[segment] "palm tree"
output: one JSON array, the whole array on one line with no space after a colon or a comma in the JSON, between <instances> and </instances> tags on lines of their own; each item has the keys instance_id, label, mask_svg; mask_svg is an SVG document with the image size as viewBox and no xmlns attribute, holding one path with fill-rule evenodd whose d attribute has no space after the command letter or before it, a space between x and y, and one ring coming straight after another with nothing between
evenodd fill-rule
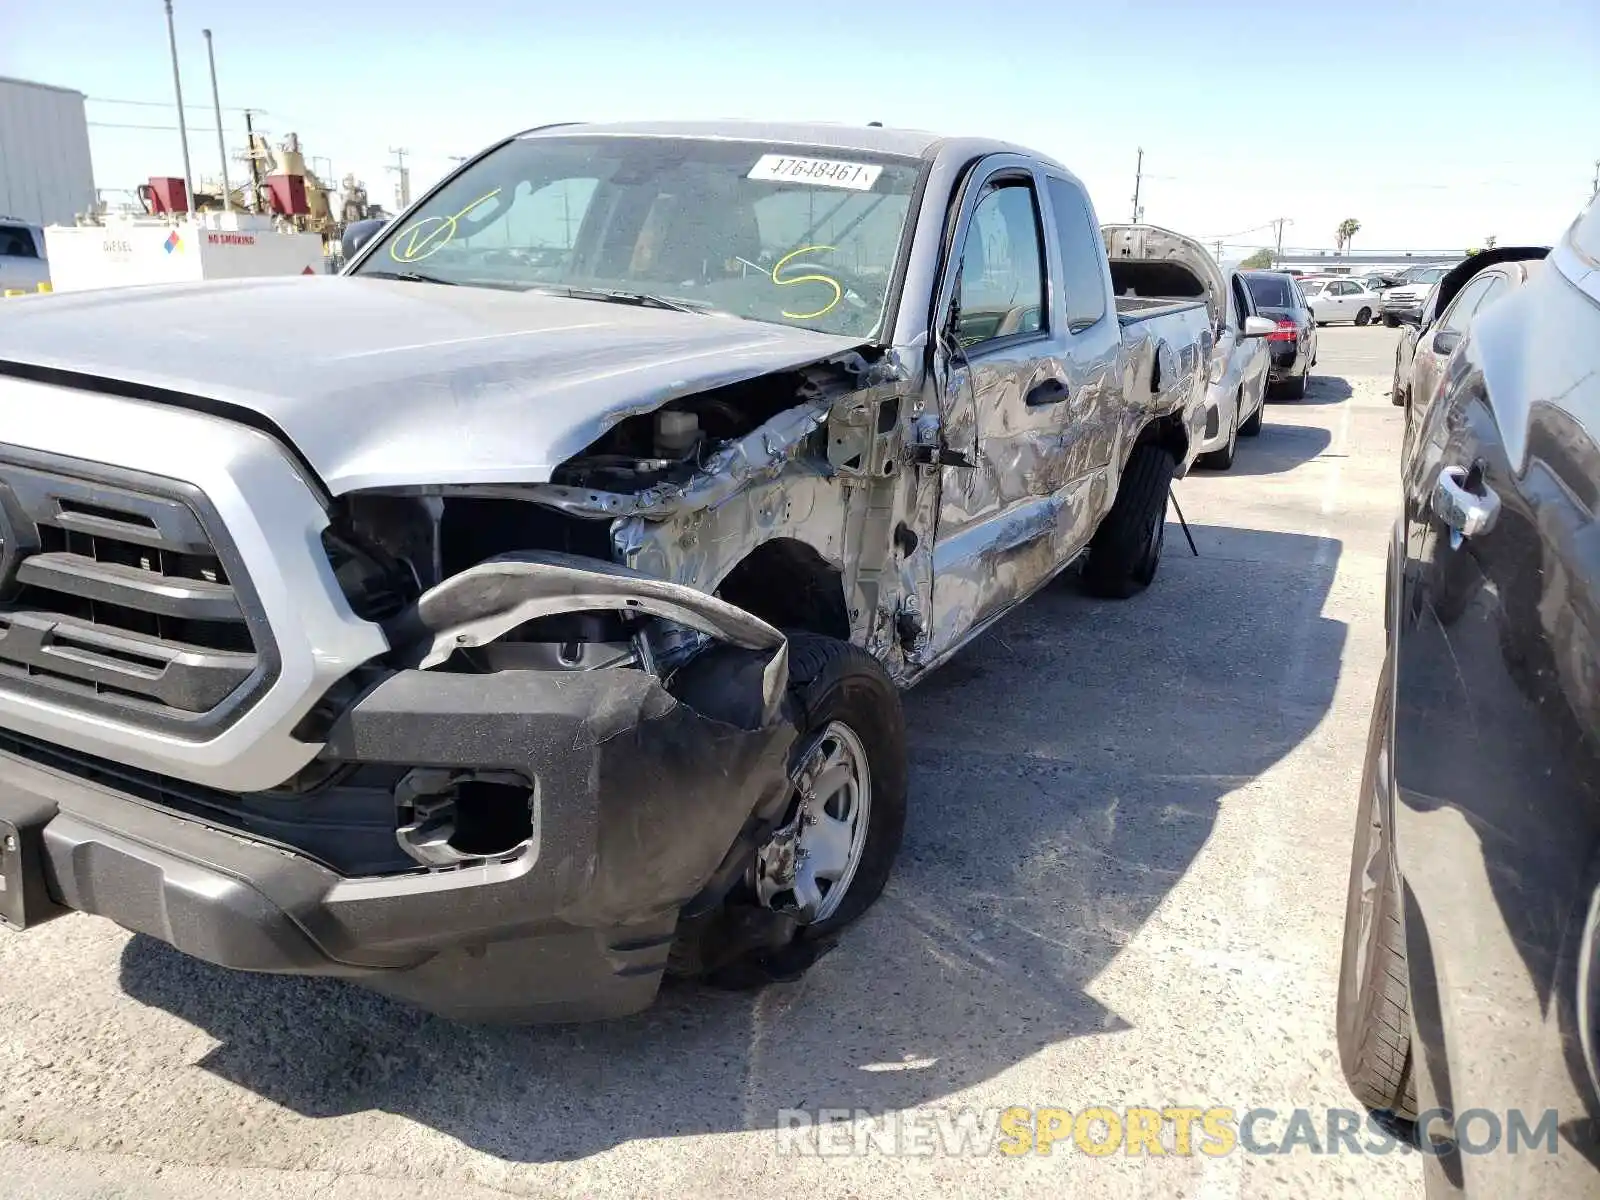
<instances>
[{"instance_id":1,"label":"palm tree","mask_svg":"<svg viewBox=\"0 0 1600 1200\"><path fill-rule=\"evenodd\" d=\"M1341 253L1348 250L1354 234L1360 230L1360 222L1353 218L1348 218L1340 222L1336 232L1336 247Z\"/></svg>"}]
</instances>

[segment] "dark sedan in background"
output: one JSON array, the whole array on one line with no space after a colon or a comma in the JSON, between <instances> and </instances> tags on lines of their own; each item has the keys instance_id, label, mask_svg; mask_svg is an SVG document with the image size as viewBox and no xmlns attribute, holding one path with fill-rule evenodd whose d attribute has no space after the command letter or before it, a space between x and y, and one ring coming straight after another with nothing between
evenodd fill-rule
<instances>
[{"instance_id":1,"label":"dark sedan in background","mask_svg":"<svg viewBox=\"0 0 1600 1200\"><path fill-rule=\"evenodd\" d=\"M1600 1098L1600 390L1600 204L1593 204L1542 264L1490 306L1486 287L1431 396L1418 391L1401 471L1403 504L1390 546L1386 618L1387 646L1358 801L1337 1009L1338 1040L1345 1073L1359 1100L1398 1119L1421 1149L1429 1196L1600 1197ZM1459 286L1454 303L1466 305L1472 281L1505 273L1491 266Z\"/></svg>"},{"instance_id":2,"label":"dark sedan in background","mask_svg":"<svg viewBox=\"0 0 1600 1200\"><path fill-rule=\"evenodd\" d=\"M1248 271L1240 273L1250 291L1259 315L1273 320L1278 329L1267 337L1270 354L1268 387L1291 399L1304 398L1311 368L1315 365L1317 346L1316 322L1295 277L1283 272Z\"/></svg>"}]
</instances>

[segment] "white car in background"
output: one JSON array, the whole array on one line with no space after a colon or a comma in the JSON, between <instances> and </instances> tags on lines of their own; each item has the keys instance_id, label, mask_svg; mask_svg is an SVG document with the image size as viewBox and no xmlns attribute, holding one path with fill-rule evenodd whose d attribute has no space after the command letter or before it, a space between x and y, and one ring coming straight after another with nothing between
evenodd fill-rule
<instances>
[{"instance_id":1,"label":"white car in background","mask_svg":"<svg viewBox=\"0 0 1600 1200\"><path fill-rule=\"evenodd\" d=\"M1367 326L1380 312L1380 296L1368 287L1364 280L1351 278L1325 278L1300 281L1300 287L1317 323L1321 325L1348 320L1358 326Z\"/></svg>"},{"instance_id":2,"label":"white car in background","mask_svg":"<svg viewBox=\"0 0 1600 1200\"><path fill-rule=\"evenodd\" d=\"M37 292L50 281L43 231L40 227L20 221L0 217L0 297L17 292Z\"/></svg>"}]
</instances>

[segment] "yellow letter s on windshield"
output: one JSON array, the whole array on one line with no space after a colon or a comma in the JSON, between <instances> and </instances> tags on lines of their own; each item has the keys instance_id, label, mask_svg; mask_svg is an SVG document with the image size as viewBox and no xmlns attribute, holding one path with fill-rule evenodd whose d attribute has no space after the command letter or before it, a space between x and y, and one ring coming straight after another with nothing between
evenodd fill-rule
<instances>
[{"instance_id":1,"label":"yellow letter s on windshield","mask_svg":"<svg viewBox=\"0 0 1600 1200\"><path fill-rule=\"evenodd\" d=\"M783 311L782 315L788 319L805 320L818 318L830 312L841 301L843 292L839 282L826 274L814 273L780 278L780 273L787 264L800 255L813 251L832 252L835 247L820 245L813 245L797 249L784 256L772 267L771 278L776 286L788 286L810 282L825 283L833 289L833 297L826 305L816 311L803 313ZM801 269L807 269L808 264L801 264ZM820 268L810 267L814 271Z\"/></svg>"}]
</instances>

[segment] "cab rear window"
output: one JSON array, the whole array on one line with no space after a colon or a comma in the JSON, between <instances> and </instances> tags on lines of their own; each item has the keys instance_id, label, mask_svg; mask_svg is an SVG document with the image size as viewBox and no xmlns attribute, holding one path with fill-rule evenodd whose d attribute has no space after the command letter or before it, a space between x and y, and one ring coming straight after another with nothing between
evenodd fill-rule
<instances>
[{"instance_id":1,"label":"cab rear window","mask_svg":"<svg viewBox=\"0 0 1600 1200\"><path fill-rule=\"evenodd\" d=\"M1268 307L1285 308L1295 307L1297 303L1292 286L1286 278L1272 276L1250 276L1245 280L1258 307Z\"/></svg>"},{"instance_id":2,"label":"cab rear window","mask_svg":"<svg viewBox=\"0 0 1600 1200\"><path fill-rule=\"evenodd\" d=\"M36 259L39 255L30 232L26 227L0 224L0 257L10 257Z\"/></svg>"}]
</instances>

